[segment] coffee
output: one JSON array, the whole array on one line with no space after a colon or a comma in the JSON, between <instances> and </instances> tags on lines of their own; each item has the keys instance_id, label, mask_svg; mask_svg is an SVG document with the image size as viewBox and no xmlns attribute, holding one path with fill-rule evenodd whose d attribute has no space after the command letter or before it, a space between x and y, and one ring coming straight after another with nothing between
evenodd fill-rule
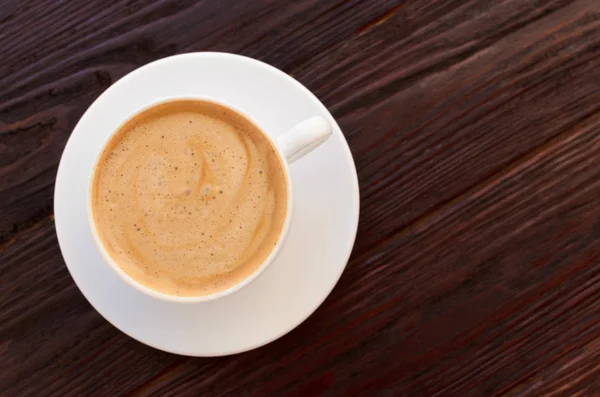
<instances>
[{"instance_id":1,"label":"coffee","mask_svg":"<svg viewBox=\"0 0 600 397\"><path fill-rule=\"evenodd\" d=\"M212 102L196 100L178 100L154 106L134 116L115 133L103 150L94 171L91 187L91 212L96 231L103 246L115 263L133 279L154 290L176 296L199 296L215 293L233 286L255 272L269 255L279 240L287 214L287 180L281 160L275 149L259 128L239 113Z\"/></svg>"}]
</instances>

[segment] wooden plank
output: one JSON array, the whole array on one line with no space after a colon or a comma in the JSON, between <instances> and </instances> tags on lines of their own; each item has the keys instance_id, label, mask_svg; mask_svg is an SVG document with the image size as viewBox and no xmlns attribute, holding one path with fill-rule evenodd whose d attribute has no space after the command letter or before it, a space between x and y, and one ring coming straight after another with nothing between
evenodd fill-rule
<instances>
[{"instance_id":1,"label":"wooden plank","mask_svg":"<svg viewBox=\"0 0 600 397\"><path fill-rule=\"evenodd\" d=\"M363 210L356 250L362 252L411 224L438 211L487 181L506 167L512 167L541 145L559 137L573 126L598 111L600 100L600 57L600 18L597 3L579 2L555 12L509 35L467 59L421 79L418 83L399 91L376 106L356 109L338 119L348 137L358 167ZM469 31L478 31L479 23L476 17ZM405 76L398 71L399 81ZM469 25L470 20L459 26Z\"/></svg>"},{"instance_id":2,"label":"wooden plank","mask_svg":"<svg viewBox=\"0 0 600 397\"><path fill-rule=\"evenodd\" d=\"M25 232L21 233L0 252L2 275L0 279L0 394L17 396L62 395L92 395L103 391L115 393L150 378L170 363L177 361L179 357L149 348L124 335L103 319L89 304L78 290L64 265L56 239L53 218L49 216L39 221ZM120 365L127 365L130 369L123 371Z\"/></svg>"},{"instance_id":3,"label":"wooden plank","mask_svg":"<svg viewBox=\"0 0 600 397\"><path fill-rule=\"evenodd\" d=\"M599 390L596 348L600 339L600 240L599 218L600 92L600 5L593 1L377 1L218 2L124 1L112 2L25 1L0 16L0 185L0 394L26 396L53 395L320 395L522 395L559 393L589 395ZM362 195L361 224L353 257L337 288L323 306L298 329L266 347L237 356L213 359L190 359L163 353L137 343L104 321L82 297L67 272L57 246L51 211L54 178L60 153L79 116L104 89L133 68L162 56L196 50L230 50L263 59L296 76L331 107L349 141L358 166Z\"/></svg>"}]
</instances>

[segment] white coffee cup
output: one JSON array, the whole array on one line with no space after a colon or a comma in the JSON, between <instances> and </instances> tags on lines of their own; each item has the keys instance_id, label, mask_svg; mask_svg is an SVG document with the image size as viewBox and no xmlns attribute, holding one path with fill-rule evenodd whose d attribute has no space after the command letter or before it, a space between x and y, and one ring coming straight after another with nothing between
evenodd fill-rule
<instances>
[{"instance_id":1,"label":"white coffee cup","mask_svg":"<svg viewBox=\"0 0 600 397\"><path fill-rule=\"evenodd\" d=\"M157 299L171 302L190 303L211 301L231 294L250 284L264 272L277 256L285 242L290 227L293 210L293 193L289 165L315 149L327 140L332 134L332 126L323 116L314 116L301 122L279 137L274 138L273 133L266 130L252 117L245 112L226 102L203 96L179 96L177 97L163 98L139 109L131 114L121 125L125 124L131 118L147 109L163 103L180 100L197 100L211 102L229 108L242 115L258 127L276 150L280 158L286 176L287 188L287 209L286 216L280 236L274 248L262 264L250 275L236 284L219 292L207 295L185 297L166 294L147 287L130 276L117 265L104 246L100 238L94 221L92 205L91 188L92 180L100 158L96 159L89 179L87 205L87 219L95 245L105 261L110 267L126 284L147 295ZM112 138L112 134L107 137L103 146L107 145ZM115 129L115 133L121 128ZM104 152L104 148L100 152Z\"/></svg>"}]
</instances>

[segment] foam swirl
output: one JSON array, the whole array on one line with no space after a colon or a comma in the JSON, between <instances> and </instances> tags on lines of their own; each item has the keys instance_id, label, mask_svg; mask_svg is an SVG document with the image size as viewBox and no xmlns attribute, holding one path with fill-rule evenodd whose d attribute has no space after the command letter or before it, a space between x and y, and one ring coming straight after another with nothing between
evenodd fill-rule
<instances>
[{"instance_id":1,"label":"foam swirl","mask_svg":"<svg viewBox=\"0 0 600 397\"><path fill-rule=\"evenodd\" d=\"M268 255L279 238L285 217L287 202L286 180L279 158L269 142L253 124L232 110L208 102L196 101L177 101L157 106L136 116L119 130L107 145L96 168L91 192L94 221L103 243L117 264L133 278L152 288L169 294L186 296L209 294L233 285L256 270Z\"/></svg>"}]
</instances>

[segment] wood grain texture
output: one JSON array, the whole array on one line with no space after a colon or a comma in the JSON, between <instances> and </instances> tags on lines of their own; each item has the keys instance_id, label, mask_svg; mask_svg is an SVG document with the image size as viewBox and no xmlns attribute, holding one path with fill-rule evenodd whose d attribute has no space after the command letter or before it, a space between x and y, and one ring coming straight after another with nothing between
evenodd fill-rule
<instances>
[{"instance_id":1,"label":"wood grain texture","mask_svg":"<svg viewBox=\"0 0 600 397\"><path fill-rule=\"evenodd\" d=\"M325 396L540 396L600 395L600 3L594 0L424 0L402 1L371 0L139 1L0 0L0 395L15 396L143 396L254 395ZM52 210L54 181L61 152L77 120L100 93L128 72L148 62L172 54L206 50L242 53L275 65L304 83L330 108L346 135L357 164L361 189L361 219L355 249L342 279L322 307L296 330L265 347L231 357L195 359L167 354L140 344L114 329L87 303L70 278L57 245Z\"/></svg>"}]
</instances>

